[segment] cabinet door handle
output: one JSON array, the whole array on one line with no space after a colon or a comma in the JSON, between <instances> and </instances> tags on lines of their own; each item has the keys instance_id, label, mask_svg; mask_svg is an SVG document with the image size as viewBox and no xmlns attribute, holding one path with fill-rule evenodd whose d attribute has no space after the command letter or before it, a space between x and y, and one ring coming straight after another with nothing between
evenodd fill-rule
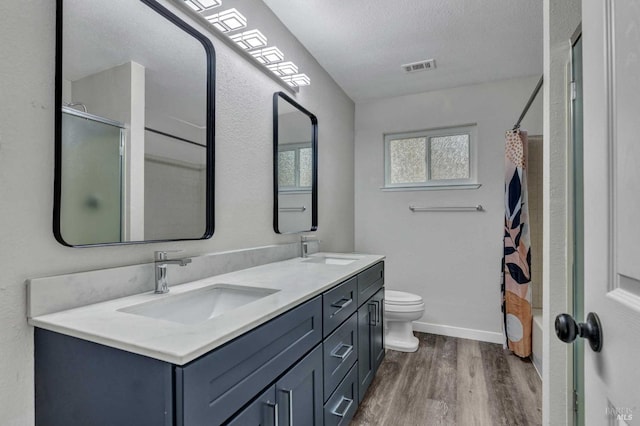
<instances>
[{"instance_id":1,"label":"cabinet door handle","mask_svg":"<svg viewBox=\"0 0 640 426\"><path fill-rule=\"evenodd\" d=\"M331 411L331 414L335 415L339 417L344 417L347 413L351 407L353 403L353 399L347 398L344 396L342 396L341 399ZM343 406L341 405L345 402L347 403L343 408L341 412L337 411Z\"/></svg>"},{"instance_id":2,"label":"cabinet door handle","mask_svg":"<svg viewBox=\"0 0 640 426\"><path fill-rule=\"evenodd\" d=\"M267 407L268 407L272 409L272 423L270 423L274 426L279 426L278 413L278 404L276 403L266 402Z\"/></svg>"},{"instance_id":3,"label":"cabinet door handle","mask_svg":"<svg viewBox=\"0 0 640 426\"><path fill-rule=\"evenodd\" d=\"M344 343L340 343L331 351L330 355L333 357L343 360L349 356L353 351L353 346ZM344 348L346 350L340 354L339 352Z\"/></svg>"},{"instance_id":4,"label":"cabinet door handle","mask_svg":"<svg viewBox=\"0 0 640 426\"><path fill-rule=\"evenodd\" d=\"M375 325L376 325L380 324L380 320L381 314L380 316L381 310L380 305L380 301L374 300L373 302L375 305L375 314L376 312L375 319Z\"/></svg>"},{"instance_id":5,"label":"cabinet door handle","mask_svg":"<svg viewBox=\"0 0 640 426\"><path fill-rule=\"evenodd\" d=\"M351 304L352 304L353 300L352 298L343 298L335 302L330 305L335 308L339 308L332 314L335 315L345 308Z\"/></svg>"},{"instance_id":6,"label":"cabinet door handle","mask_svg":"<svg viewBox=\"0 0 640 426\"><path fill-rule=\"evenodd\" d=\"M375 304L374 303L376 302L372 302L368 304L369 316L369 325L374 327L377 323L377 309Z\"/></svg>"},{"instance_id":7,"label":"cabinet door handle","mask_svg":"<svg viewBox=\"0 0 640 426\"><path fill-rule=\"evenodd\" d=\"M287 398L288 412L288 426L293 426L293 390L289 390L283 389L280 391L283 392Z\"/></svg>"}]
</instances>

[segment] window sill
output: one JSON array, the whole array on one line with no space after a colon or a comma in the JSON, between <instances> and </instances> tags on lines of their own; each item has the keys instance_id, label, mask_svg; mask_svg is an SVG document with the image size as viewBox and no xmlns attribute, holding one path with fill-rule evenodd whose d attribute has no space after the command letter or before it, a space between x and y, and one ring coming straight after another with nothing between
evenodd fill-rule
<instances>
[{"instance_id":1,"label":"window sill","mask_svg":"<svg viewBox=\"0 0 640 426\"><path fill-rule=\"evenodd\" d=\"M390 191L426 191L449 190L463 190L476 189L480 188L483 184L475 183L473 184L455 184L441 185L407 186L399 186L381 187L380 190L385 192Z\"/></svg>"}]
</instances>

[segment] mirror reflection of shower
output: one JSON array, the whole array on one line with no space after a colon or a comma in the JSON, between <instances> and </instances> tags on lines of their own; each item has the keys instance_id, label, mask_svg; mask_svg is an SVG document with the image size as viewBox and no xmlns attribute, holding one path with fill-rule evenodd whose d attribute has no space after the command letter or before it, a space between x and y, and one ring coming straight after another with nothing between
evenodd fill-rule
<instances>
[{"instance_id":1,"label":"mirror reflection of shower","mask_svg":"<svg viewBox=\"0 0 640 426\"><path fill-rule=\"evenodd\" d=\"M61 176L62 184L60 220L61 230L67 241L73 245L90 244L99 241L119 242L123 240L123 149L126 133L124 124L87 113L86 105L79 103L69 103L62 107L62 140L61 153L62 171Z\"/></svg>"}]
</instances>

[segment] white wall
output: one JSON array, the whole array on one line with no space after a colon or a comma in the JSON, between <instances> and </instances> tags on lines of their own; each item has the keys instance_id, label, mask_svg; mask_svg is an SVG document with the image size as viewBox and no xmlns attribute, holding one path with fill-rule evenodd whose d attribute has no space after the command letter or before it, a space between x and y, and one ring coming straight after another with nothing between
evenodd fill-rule
<instances>
[{"instance_id":1,"label":"white wall","mask_svg":"<svg viewBox=\"0 0 640 426\"><path fill-rule=\"evenodd\" d=\"M568 424L572 422L570 391L572 374L570 361L571 347L556 338L553 325L556 314L571 311L570 286L568 217L569 211L568 176L569 129L568 88L568 66L570 54L570 38L581 21L581 0L544 0L544 67L545 83L544 87L545 101L544 107L543 200L543 386L543 425Z\"/></svg>"},{"instance_id":2,"label":"white wall","mask_svg":"<svg viewBox=\"0 0 640 426\"><path fill-rule=\"evenodd\" d=\"M212 39L217 51L216 104L216 191L215 195L216 229L213 239L204 241L80 249L66 248L56 242L52 233L54 154L54 106L55 26L55 2L47 0L26 2L0 2L0 122L0 255L2 269L0 280L0 424L5 426L34 424L33 330L26 322L26 302L25 279L151 261L154 249L184 249L187 256L223 250L295 241L297 236L274 234L272 226L272 93L284 89L216 39ZM289 35L287 52L296 56L299 66L312 78L312 85L294 96L300 103L318 116L320 145L319 235L325 250L353 251L353 164L354 104L294 38ZM273 20L273 28L282 31L279 21Z\"/></svg>"},{"instance_id":3,"label":"white wall","mask_svg":"<svg viewBox=\"0 0 640 426\"><path fill-rule=\"evenodd\" d=\"M501 342L500 282L504 209L504 135L515 123L540 76L517 79L373 101L356 105L356 151L355 174L356 204L355 243L357 251L379 253L387 255L385 282L389 289L400 289L421 295L425 302L425 313L416 326L420 330ZM475 190L404 191L380 191L384 183L383 134L459 125L477 123L478 182L483 186ZM481 203L486 212L457 212L413 213L407 208L411 204L426 206L474 206ZM542 102L538 97L522 126L533 134L542 134Z\"/></svg>"}]
</instances>

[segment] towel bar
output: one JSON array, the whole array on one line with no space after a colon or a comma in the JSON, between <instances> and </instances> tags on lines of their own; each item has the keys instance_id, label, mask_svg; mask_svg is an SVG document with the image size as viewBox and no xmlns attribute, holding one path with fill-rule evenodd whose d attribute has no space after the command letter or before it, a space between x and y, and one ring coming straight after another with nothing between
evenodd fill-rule
<instances>
[{"instance_id":1,"label":"towel bar","mask_svg":"<svg viewBox=\"0 0 640 426\"><path fill-rule=\"evenodd\" d=\"M284 212L303 212L307 210L306 206L303 206L299 207L285 207L279 208L279 211Z\"/></svg>"},{"instance_id":2,"label":"towel bar","mask_svg":"<svg viewBox=\"0 0 640 426\"><path fill-rule=\"evenodd\" d=\"M467 212L476 211L480 212L485 210L482 205L470 206L456 206L434 207L418 207L410 205L409 208L412 212Z\"/></svg>"}]
</instances>

